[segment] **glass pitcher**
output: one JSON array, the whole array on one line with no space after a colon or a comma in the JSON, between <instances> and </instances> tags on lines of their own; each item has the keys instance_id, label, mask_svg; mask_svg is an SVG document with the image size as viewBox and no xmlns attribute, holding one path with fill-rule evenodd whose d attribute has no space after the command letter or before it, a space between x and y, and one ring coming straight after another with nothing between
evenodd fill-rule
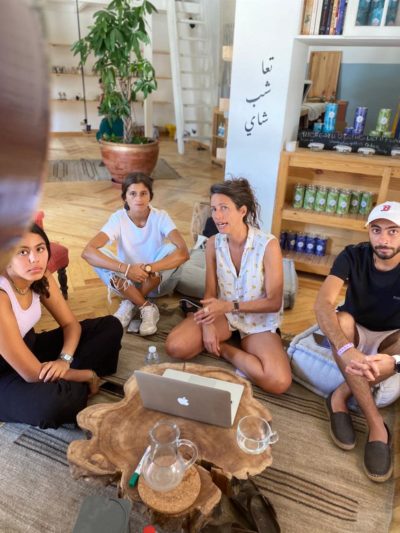
<instances>
[{"instance_id":1,"label":"glass pitcher","mask_svg":"<svg viewBox=\"0 0 400 533\"><path fill-rule=\"evenodd\" d=\"M153 490L163 492L172 490L180 484L185 472L196 460L198 455L198 451L196 445L190 441L185 439L179 439L180 433L178 426L173 423L161 420L153 427L149 433L150 439L150 449L145 455L141 473L147 485L151 487ZM180 452L180 448L185 448L185 457L186 455L186 450L190 451L190 458L183 457Z\"/></svg>"}]
</instances>

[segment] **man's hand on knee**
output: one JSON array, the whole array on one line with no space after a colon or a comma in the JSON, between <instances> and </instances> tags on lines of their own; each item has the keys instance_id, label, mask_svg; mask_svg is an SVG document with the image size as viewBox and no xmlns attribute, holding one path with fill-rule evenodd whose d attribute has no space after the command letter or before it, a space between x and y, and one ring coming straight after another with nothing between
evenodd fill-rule
<instances>
[{"instance_id":1,"label":"man's hand on knee","mask_svg":"<svg viewBox=\"0 0 400 533\"><path fill-rule=\"evenodd\" d=\"M345 372L352 375L365 377L369 381L373 382L379 379L380 380L388 378L395 373L395 362L392 356L385 354L377 354L375 355L368 355L363 357L363 359L352 359L347 363Z\"/></svg>"}]
</instances>

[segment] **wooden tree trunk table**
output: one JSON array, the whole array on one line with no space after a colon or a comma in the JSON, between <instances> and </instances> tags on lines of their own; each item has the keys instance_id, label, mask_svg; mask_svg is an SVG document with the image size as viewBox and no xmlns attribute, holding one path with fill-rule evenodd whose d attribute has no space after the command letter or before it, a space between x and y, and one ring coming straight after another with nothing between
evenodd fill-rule
<instances>
[{"instance_id":1,"label":"wooden tree trunk table","mask_svg":"<svg viewBox=\"0 0 400 533\"><path fill-rule=\"evenodd\" d=\"M231 428L223 428L143 408L135 377L131 377L124 385L125 398L117 403L98 404L88 407L79 413L77 420L80 427L90 433L91 437L87 440L73 441L69 446L67 455L73 478L85 478L91 483L104 485L117 481L119 495L131 499L135 510L147 515L149 521L157 523L166 531L178 531L183 527L189 531L198 531L209 519L213 510L221 499L221 488L225 493L233 476L243 479L261 472L272 463L270 447L260 455L250 455L243 452L236 443L237 422L244 416L254 414L271 421L271 415L266 407L253 398L251 384L225 369L188 363L172 364L167 363L144 368L149 372L161 374L168 368L172 368L214 378L244 384L244 389L234 424ZM136 487L132 489L128 485L129 480L149 443L148 431L161 419L174 420L180 428L181 436L194 442L199 449L199 458L197 467L201 480L200 493L193 505L179 515L162 515L147 508L141 501Z\"/></svg>"}]
</instances>

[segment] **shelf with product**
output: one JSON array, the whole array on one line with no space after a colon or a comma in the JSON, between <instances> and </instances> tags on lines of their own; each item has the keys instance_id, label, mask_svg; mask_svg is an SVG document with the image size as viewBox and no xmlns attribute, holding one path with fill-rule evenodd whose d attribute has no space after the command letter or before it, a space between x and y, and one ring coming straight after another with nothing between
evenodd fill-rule
<instances>
[{"instance_id":1,"label":"shelf with product","mask_svg":"<svg viewBox=\"0 0 400 533\"><path fill-rule=\"evenodd\" d=\"M364 156L356 154L341 154L330 152L316 152L300 148L293 152L282 151L281 156L272 227L272 231L276 236L281 235L284 256L293 257L297 270L323 275L327 275L336 256L346 245L368 240L365 226L368 213L372 205L387 200L400 200L400 159L384 156ZM299 250L306 249L308 242L310 254L300 253ZM295 190L300 192L295 199ZM316 247L320 244L318 252Z\"/></svg>"},{"instance_id":2,"label":"shelf with product","mask_svg":"<svg viewBox=\"0 0 400 533\"><path fill-rule=\"evenodd\" d=\"M325 37L334 38L341 45L341 38L348 39L354 39L353 45L361 45L355 40L369 38L382 39L389 37L400 39L400 7L399 0L351 0L304 0L300 33L314 39L314 44L324 44L320 39Z\"/></svg>"},{"instance_id":3,"label":"shelf with product","mask_svg":"<svg viewBox=\"0 0 400 533\"><path fill-rule=\"evenodd\" d=\"M225 166L226 148L227 143L228 123L228 119L225 115L225 112L216 107L213 111L212 129L211 148L211 161L215 164Z\"/></svg>"},{"instance_id":4,"label":"shelf with product","mask_svg":"<svg viewBox=\"0 0 400 533\"><path fill-rule=\"evenodd\" d=\"M84 109L82 78L80 70L74 57L67 46L52 48L53 52L51 64L51 99L53 115L53 123L57 124L59 131L73 131L81 128L80 123ZM98 129L101 117L98 112L98 107L100 103L101 90L98 77L90 68L85 68L84 73L88 121L93 129ZM168 110L171 105L170 92L170 76L166 75L157 76L159 84L159 90L152 97L152 101L159 109L158 114L162 116L169 114ZM143 115L143 101L139 98L135 107L139 117Z\"/></svg>"},{"instance_id":5,"label":"shelf with product","mask_svg":"<svg viewBox=\"0 0 400 533\"><path fill-rule=\"evenodd\" d=\"M214 108L213 112L211 138L211 159L212 163L224 166L226 159L226 151L228 132L228 124L229 102L231 79L231 67L233 52L233 45L224 45L222 48L222 57L221 88L219 102L219 106ZM232 37L231 32L232 28L225 28L224 36L224 40L231 42Z\"/></svg>"}]
</instances>

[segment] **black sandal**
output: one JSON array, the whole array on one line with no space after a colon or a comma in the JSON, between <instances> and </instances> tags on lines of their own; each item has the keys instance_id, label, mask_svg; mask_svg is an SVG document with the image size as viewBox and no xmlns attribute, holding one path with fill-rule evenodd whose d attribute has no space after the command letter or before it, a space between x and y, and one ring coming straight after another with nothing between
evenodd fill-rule
<instances>
[{"instance_id":1,"label":"black sandal","mask_svg":"<svg viewBox=\"0 0 400 533\"><path fill-rule=\"evenodd\" d=\"M240 482L240 492L230 498L236 508L249 519L251 519L255 528L258 533L280 533L281 530L277 518L276 512L272 504L251 479Z\"/></svg>"}]
</instances>

